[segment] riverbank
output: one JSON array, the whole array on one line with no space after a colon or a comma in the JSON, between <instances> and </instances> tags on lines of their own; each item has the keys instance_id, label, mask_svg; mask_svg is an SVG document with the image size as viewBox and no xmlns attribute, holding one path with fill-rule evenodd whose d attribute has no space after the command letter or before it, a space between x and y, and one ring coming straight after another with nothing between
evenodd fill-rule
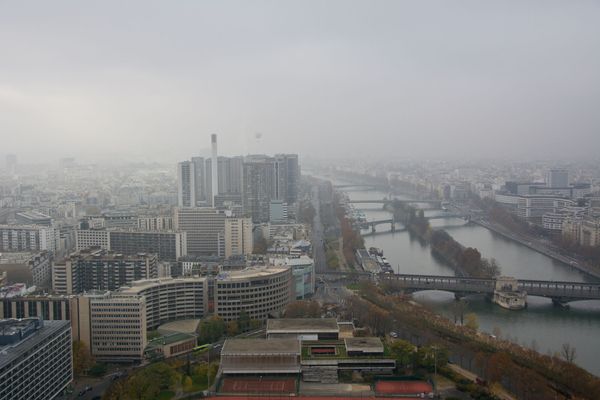
<instances>
[{"instance_id":1,"label":"riverbank","mask_svg":"<svg viewBox=\"0 0 600 400\"><path fill-rule=\"evenodd\" d=\"M473 219L469 222L483 227L495 233L531 249L554 260L562 263L566 266L570 267L586 274L596 279L600 279L600 271L594 268L573 260L570 258L556 253L549 249L544 245L540 243L536 243L535 239L532 238L527 240L509 232L502 228L483 220Z\"/></svg>"}]
</instances>

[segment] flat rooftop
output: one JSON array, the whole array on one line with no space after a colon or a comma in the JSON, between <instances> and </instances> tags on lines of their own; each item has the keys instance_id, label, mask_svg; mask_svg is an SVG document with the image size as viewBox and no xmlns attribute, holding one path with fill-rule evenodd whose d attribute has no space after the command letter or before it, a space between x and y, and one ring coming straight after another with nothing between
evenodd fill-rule
<instances>
[{"instance_id":1,"label":"flat rooftop","mask_svg":"<svg viewBox=\"0 0 600 400\"><path fill-rule=\"evenodd\" d=\"M154 339L148 342L147 346L153 348L171 344L192 339L196 340L196 335L185 333L172 333Z\"/></svg>"},{"instance_id":2,"label":"flat rooftop","mask_svg":"<svg viewBox=\"0 0 600 400\"><path fill-rule=\"evenodd\" d=\"M118 292L123 293L138 293L141 291L154 287L162 285L166 285L182 283L188 283L195 282L202 283L206 281L206 277L187 277L183 278L164 278L148 279L133 281L130 286L124 286L119 288Z\"/></svg>"},{"instance_id":3,"label":"flat rooftop","mask_svg":"<svg viewBox=\"0 0 600 400\"><path fill-rule=\"evenodd\" d=\"M284 333L288 332L291 333L300 332L304 333L309 332L338 332L339 330L336 318L283 318L279 319L267 319L267 333Z\"/></svg>"},{"instance_id":4,"label":"flat rooftop","mask_svg":"<svg viewBox=\"0 0 600 400\"><path fill-rule=\"evenodd\" d=\"M384 347L380 339L376 337L354 337L352 338L345 338L344 341L347 353L348 352L379 353L383 353Z\"/></svg>"},{"instance_id":5,"label":"flat rooftop","mask_svg":"<svg viewBox=\"0 0 600 400\"><path fill-rule=\"evenodd\" d=\"M215 280L220 281L227 281L244 280L249 278L260 277L265 277L269 276L289 270L289 267L264 266L266 267L249 267L242 270L229 271L220 273Z\"/></svg>"},{"instance_id":6,"label":"flat rooftop","mask_svg":"<svg viewBox=\"0 0 600 400\"><path fill-rule=\"evenodd\" d=\"M250 338L248 339L227 339L225 342L221 352L222 355L275 355L279 354L300 355L301 351L299 340L286 338L284 339L260 339Z\"/></svg>"},{"instance_id":7,"label":"flat rooftop","mask_svg":"<svg viewBox=\"0 0 600 400\"><path fill-rule=\"evenodd\" d=\"M50 336L64 329L70 329L70 322L65 320L49 320L47 321L43 321L44 326L17 343L10 345L0 346L0 369L6 365L11 363L25 355L38 345L44 342Z\"/></svg>"}]
</instances>

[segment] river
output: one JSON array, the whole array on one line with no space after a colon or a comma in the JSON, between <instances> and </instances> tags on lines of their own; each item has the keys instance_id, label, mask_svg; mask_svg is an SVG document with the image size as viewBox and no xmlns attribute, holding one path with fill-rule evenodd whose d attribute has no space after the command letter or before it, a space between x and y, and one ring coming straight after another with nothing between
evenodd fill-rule
<instances>
[{"instance_id":1,"label":"river","mask_svg":"<svg viewBox=\"0 0 600 400\"><path fill-rule=\"evenodd\" d=\"M467 312L477 313L480 330L490 333L501 331L501 336L544 353L559 351L563 343L569 343L577 348L575 363L600 377L600 301L575 302L570 304L570 309L555 308L549 299L528 296L528 309L520 311L511 311L503 309L489 302L483 296L468 296ZM461 219L440 219L430 221L433 227L443 227L458 241L464 245L478 248L484 257L495 258L500 265L502 274L524 279L534 279L572 281L588 281L584 274L518 243L507 239L481 226L466 223ZM390 226L378 225L378 234L365 237L365 247L375 246L383 249L386 257L397 272L412 274L455 275L453 270L432 256L428 245L423 245L407 232L384 233ZM451 308L454 298L452 293L438 291L415 292L414 300L453 320ZM390 214L382 209L381 205L360 204L368 220L389 218ZM378 191L345 191L352 200L380 200L388 194ZM426 215L437 211L426 211Z\"/></svg>"}]
</instances>

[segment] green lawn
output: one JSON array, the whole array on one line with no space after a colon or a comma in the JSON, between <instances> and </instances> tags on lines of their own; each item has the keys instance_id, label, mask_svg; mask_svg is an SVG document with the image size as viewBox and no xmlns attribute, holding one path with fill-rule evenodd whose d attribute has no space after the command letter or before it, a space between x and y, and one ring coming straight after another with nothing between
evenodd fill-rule
<instances>
[{"instance_id":1,"label":"green lawn","mask_svg":"<svg viewBox=\"0 0 600 400\"><path fill-rule=\"evenodd\" d=\"M160 392L158 398L157 396L157 400L169 400L175 397L175 392L168 390L164 390Z\"/></svg>"}]
</instances>

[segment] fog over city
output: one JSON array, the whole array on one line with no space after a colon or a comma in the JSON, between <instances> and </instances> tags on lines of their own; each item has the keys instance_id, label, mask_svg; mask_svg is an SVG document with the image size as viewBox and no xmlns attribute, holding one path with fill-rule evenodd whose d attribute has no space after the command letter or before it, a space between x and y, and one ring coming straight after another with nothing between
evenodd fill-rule
<instances>
[{"instance_id":1,"label":"fog over city","mask_svg":"<svg viewBox=\"0 0 600 400\"><path fill-rule=\"evenodd\" d=\"M208 148L209 133L219 133L221 154L293 152L305 157L379 155L390 157L549 159L594 158L600 145L600 3L591 1L522 1L518 2L444 1L295 1L154 2L146 1L62 2L0 2L0 155L16 153L22 162L52 161L65 156L94 161L125 157L133 161L175 161Z\"/></svg>"}]
</instances>

